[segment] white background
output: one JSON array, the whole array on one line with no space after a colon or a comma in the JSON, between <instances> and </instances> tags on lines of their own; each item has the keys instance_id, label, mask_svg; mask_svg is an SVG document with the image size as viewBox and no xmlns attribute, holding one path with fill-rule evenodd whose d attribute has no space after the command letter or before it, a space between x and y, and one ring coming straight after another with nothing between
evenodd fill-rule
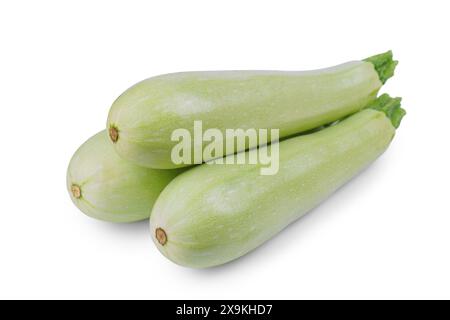
<instances>
[{"instance_id":1,"label":"white background","mask_svg":"<svg viewBox=\"0 0 450 320\"><path fill-rule=\"evenodd\" d=\"M268 298L450 298L449 120L450 116L449 94L450 64L448 1L275 1L22 1L0 2L0 298ZM151 240L147 222L128 225L117 225L96 221L80 213L72 204L65 188L65 175L69 159L80 144L105 126L108 109L117 96L135 82L157 74L186 70L267 69L298 70L326 67L350 60L360 59L390 49L400 61L396 75L382 90L403 98L403 106L408 112L390 148L377 162L319 207L254 252L228 265L208 270L190 270L171 263L158 252Z\"/></svg>"}]
</instances>

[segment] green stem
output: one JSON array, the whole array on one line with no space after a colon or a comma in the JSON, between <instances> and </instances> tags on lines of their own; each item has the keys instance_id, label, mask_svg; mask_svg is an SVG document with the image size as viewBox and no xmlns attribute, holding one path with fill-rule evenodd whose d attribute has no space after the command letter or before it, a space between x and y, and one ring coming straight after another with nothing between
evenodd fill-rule
<instances>
[{"instance_id":1,"label":"green stem","mask_svg":"<svg viewBox=\"0 0 450 320\"><path fill-rule=\"evenodd\" d=\"M372 56L364 60L364 61L372 63L379 76L380 80L383 84L390 78L394 75L395 69L399 61L393 60L393 55L392 51L387 51L387 52L380 54Z\"/></svg>"},{"instance_id":2,"label":"green stem","mask_svg":"<svg viewBox=\"0 0 450 320\"><path fill-rule=\"evenodd\" d=\"M392 124L395 128L398 128L402 119L406 112L401 106L401 97L392 98L387 94L383 94L370 104L367 108L377 110L383 112L391 120Z\"/></svg>"}]
</instances>

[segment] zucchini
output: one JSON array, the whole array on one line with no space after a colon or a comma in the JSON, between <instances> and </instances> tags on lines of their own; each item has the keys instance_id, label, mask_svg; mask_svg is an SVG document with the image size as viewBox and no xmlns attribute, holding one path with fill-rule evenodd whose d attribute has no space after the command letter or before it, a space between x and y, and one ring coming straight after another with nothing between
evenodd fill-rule
<instances>
[{"instance_id":1,"label":"zucchini","mask_svg":"<svg viewBox=\"0 0 450 320\"><path fill-rule=\"evenodd\" d=\"M161 252L172 261L183 266L201 268L219 265L237 258L256 248L279 232L288 225L316 206L371 163L387 149L405 112L400 107L400 99L383 95L368 108L318 132L291 138L279 143L280 160L278 173L274 175L260 175L259 165L228 165L206 164L195 167L174 179L161 194L152 211L150 225L153 241ZM246 153L257 152L256 148Z\"/></svg>"},{"instance_id":2,"label":"zucchini","mask_svg":"<svg viewBox=\"0 0 450 320\"><path fill-rule=\"evenodd\" d=\"M73 203L83 212L87 215L98 219L113 222L133 222L148 218L152 207L158 196L165 186L179 173L181 169L171 170L159 170L141 167L131 163L121 158L116 154L105 130L88 139L75 153L70 162L67 173L67 187Z\"/></svg>"},{"instance_id":3,"label":"zucchini","mask_svg":"<svg viewBox=\"0 0 450 320\"><path fill-rule=\"evenodd\" d=\"M113 104L110 110L107 123L110 137L119 155L137 164L148 167L166 169L198 163L212 159L194 159L194 144L191 149L192 163L176 164L171 160L171 151L178 141L171 141L173 131L180 128L188 129L193 137L194 120L202 120L203 129L217 128L225 135L225 129L279 129L281 138L321 126L335 121L360 110L376 98L377 93L384 82L393 75L397 62L392 59L391 51L361 61L354 61L326 69L302 72L264 71L230 71L186 72L163 75L147 79L126 90ZM243 147L236 147L228 154L257 146L249 143ZM226 155L225 152L216 156Z\"/></svg>"}]
</instances>

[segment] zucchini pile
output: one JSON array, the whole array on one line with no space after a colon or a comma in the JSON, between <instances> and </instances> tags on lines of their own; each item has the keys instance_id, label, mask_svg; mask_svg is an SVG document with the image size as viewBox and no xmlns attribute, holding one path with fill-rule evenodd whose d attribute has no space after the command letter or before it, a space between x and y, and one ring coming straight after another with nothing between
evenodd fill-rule
<instances>
[{"instance_id":1,"label":"zucchini pile","mask_svg":"<svg viewBox=\"0 0 450 320\"><path fill-rule=\"evenodd\" d=\"M152 238L156 246L167 258L180 265L195 268L213 267L229 262L256 248L313 208L375 160L388 148L405 113L401 106L401 99L378 93L383 84L393 76L397 64L390 51L369 58L315 71L222 71L174 73L150 78L131 87L116 99L109 112L106 129L91 138L78 149L70 162L67 174L67 188L74 204L88 216L111 222L131 222L149 219ZM193 143L187 155L191 162L181 164L173 162L173 151L177 144L172 135L178 128L194 135L193 123L201 121L203 129L225 134L228 129L235 129L278 130L281 141L258 143L253 141L222 150L219 154L199 159L195 156L195 148L206 148L206 142ZM261 163L230 164L237 154L248 160L262 151L279 153L277 174L261 175ZM224 165L212 160L223 159ZM230 145L224 137L222 145Z\"/></svg>"}]
</instances>

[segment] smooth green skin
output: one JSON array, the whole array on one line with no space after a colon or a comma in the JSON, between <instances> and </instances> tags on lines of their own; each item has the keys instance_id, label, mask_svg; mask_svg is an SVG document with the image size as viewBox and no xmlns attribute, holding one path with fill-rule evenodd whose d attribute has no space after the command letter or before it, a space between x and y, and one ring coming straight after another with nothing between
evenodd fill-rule
<instances>
[{"instance_id":1,"label":"smooth green skin","mask_svg":"<svg viewBox=\"0 0 450 320\"><path fill-rule=\"evenodd\" d=\"M162 190L175 176L179 174L181 170L159 170L141 167L124 160L117 155L109 139L106 131L102 131L89 139L76 151L70 162L67 173L67 187L73 203L88 216L98 219L111 222L133 222L149 218L154 203ZM81 188L81 198L77 198L73 195L71 187L75 184Z\"/></svg>"},{"instance_id":2,"label":"smooth green skin","mask_svg":"<svg viewBox=\"0 0 450 320\"><path fill-rule=\"evenodd\" d=\"M288 225L316 206L371 163L387 149L396 130L383 112L370 109L366 109L333 126L312 134L291 138L280 143L280 170L275 176L261 176L259 165L225 165L205 164L194 168L182 174L173 180L160 195L152 211L150 222L152 237L159 250L172 261L183 266L198 268L202 268L220 265L235 259L254 249L275 235ZM167 237L167 243L161 245L155 237L156 228L163 228Z\"/></svg>"},{"instance_id":3,"label":"smooth green skin","mask_svg":"<svg viewBox=\"0 0 450 320\"><path fill-rule=\"evenodd\" d=\"M190 130L192 137L194 120L203 120L203 131L209 128L218 128L225 134L225 129L249 128L280 129L280 138L311 129L335 121L360 110L375 98L382 84L373 63L364 61L355 61L331 68L313 71L299 72L267 71L223 71L175 73L154 77L140 82L123 93L113 104L110 111L107 126L117 128L120 136L115 144L116 151L124 158L142 166L165 169L177 167L170 158L172 149L178 142L170 140L174 129L183 128ZM382 61L387 60L383 55Z\"/></svg>"}]
</instances>

